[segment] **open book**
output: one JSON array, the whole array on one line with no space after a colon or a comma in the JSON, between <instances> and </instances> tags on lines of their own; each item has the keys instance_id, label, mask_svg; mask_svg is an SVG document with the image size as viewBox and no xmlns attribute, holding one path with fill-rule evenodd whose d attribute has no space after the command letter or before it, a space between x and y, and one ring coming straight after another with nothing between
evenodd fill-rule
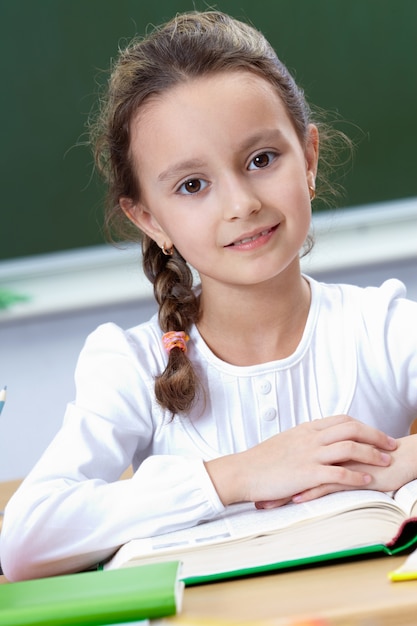
<instances>
[{"instance_id":1,"label":"open book","mask_svg":"<svg viewBox=\"0 0 417 626\"><path fill-rule=\"evenodd\" d=\"M186 585L303 565L347 557L372 554L395 554L408 549L417 541L417 479L400 488L394 495L368 490L338 492L303 504L290 504L271 510L257 510L251 502L229 506L219 517L191 528L144 539L134 539L120 548L112 558L104 565L105 569L121 568L146 563L177 559L182 562L182 578Z\"/></svg>"}]
</instances>

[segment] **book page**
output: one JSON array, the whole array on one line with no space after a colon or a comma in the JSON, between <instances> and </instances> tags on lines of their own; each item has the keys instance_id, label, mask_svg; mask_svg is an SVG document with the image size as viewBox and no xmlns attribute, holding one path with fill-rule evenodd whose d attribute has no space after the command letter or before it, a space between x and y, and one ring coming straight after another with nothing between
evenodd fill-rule
<instances>
[{"instance_id":1,"label":"book page","mask_svg":"<svg viewBox=\"0 0 417 626\"><path fill-rule=\"evenodd\" d=\"M314 519L331 517L348 510L372 506L376 508L384 507L397 512L399 521L402 517L399 508L388 494L373 491L362 490L339 492L301 504L289 503L284 506L268 510L257 510L251 502L228 507L223 515L224 521L223 533L229 538L239 538L271 533L281 529L307 523ZM210 536L205 534L206 529L204 524L184 532L189 533L193 531L200 536L199 541L211 540Z\"/></svg>"},{"instance_id":2,"label":"book page","mask_svg":"<svg viewBox=\"0 0 417 626\"><path fill-rule=\"evenodd\" d=\"M413 480L397 490L394 496L395 500L398 504L405 512L407 517L417 517L417 480Z\"/></svg>"}]
</instances>

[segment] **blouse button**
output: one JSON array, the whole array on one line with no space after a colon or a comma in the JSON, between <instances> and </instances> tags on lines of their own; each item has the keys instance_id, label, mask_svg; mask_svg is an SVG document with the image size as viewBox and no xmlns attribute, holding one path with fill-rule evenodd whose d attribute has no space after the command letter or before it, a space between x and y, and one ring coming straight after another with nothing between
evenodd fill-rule
<instances>
[{"instance_id":1,"label":"blouse button","mask_svg":"<svg viewBox=\"0 0 417 626\"><path fill-rule=\"evenodd\" d=\"M277 414L277 413L276 409L271 407L272 408L267 409L263 414L263 419L266 421L270 421L274 420Z\"/></svg>"},{"instance_id":2,"label":"blouse button","mask_svg":"<svg viewBox=\"0 0 417 626\"><path fill-rule=\"evenodd\" d=\"M259 384L259 391L263 394L268 394L271 390L271 383L267 380L261 380Z\"/></svg>"}]
</instances>

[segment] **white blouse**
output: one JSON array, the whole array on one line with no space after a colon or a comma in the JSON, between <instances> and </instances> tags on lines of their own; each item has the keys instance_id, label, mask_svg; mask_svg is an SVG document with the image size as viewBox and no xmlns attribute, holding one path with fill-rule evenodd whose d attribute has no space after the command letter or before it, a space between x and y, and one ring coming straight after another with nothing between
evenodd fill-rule
<instances>
[{"instance_id":1,"label":"white blouse","mask_svg":"<svg viewBox=\"0 0 417 626\"><path fill-rule=\"evenodd\" d=\"M240 367L221 361L210 350L193 326L187 351L205 390L189 415L172 418L157 404L154 394L154 377L165 369L167 357L161 342L162 333L156 315L148 322L126 331L112 324L102 325L88 337L76 367L76 399L68 408L61 429L7 507L0 542L0 558L4 572L10 580L51 575L88 568L111 555L120 545L135 537L144 537L194 525L224 510L202 461L243 450L297 424L330 415L347 414L397 437L406 435L417 411L417 303L405 299L405 286L393 279L379 287L363 289L346 285L326 285L309 279L312 292L311 307L302 340L291 357L259 365ZM119 481L120 474L132 463L134 474L131 479Z\"/></svg>"}]
</instances>

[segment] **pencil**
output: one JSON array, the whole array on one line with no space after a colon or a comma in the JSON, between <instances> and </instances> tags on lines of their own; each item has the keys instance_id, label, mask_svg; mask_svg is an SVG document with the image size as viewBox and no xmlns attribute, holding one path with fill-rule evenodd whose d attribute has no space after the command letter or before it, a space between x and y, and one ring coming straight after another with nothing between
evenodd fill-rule
<instances>
[{"instance_id":1,"label":"pencil","mask_svg":"<svg viewBox=\"0 0 417 626\"><path fill-rule=\"evenodd\" d=\"M6 400L6 393L7 387L5 386L0 392L0 415L2 411Z\"/></svg>"}]
</instances>

